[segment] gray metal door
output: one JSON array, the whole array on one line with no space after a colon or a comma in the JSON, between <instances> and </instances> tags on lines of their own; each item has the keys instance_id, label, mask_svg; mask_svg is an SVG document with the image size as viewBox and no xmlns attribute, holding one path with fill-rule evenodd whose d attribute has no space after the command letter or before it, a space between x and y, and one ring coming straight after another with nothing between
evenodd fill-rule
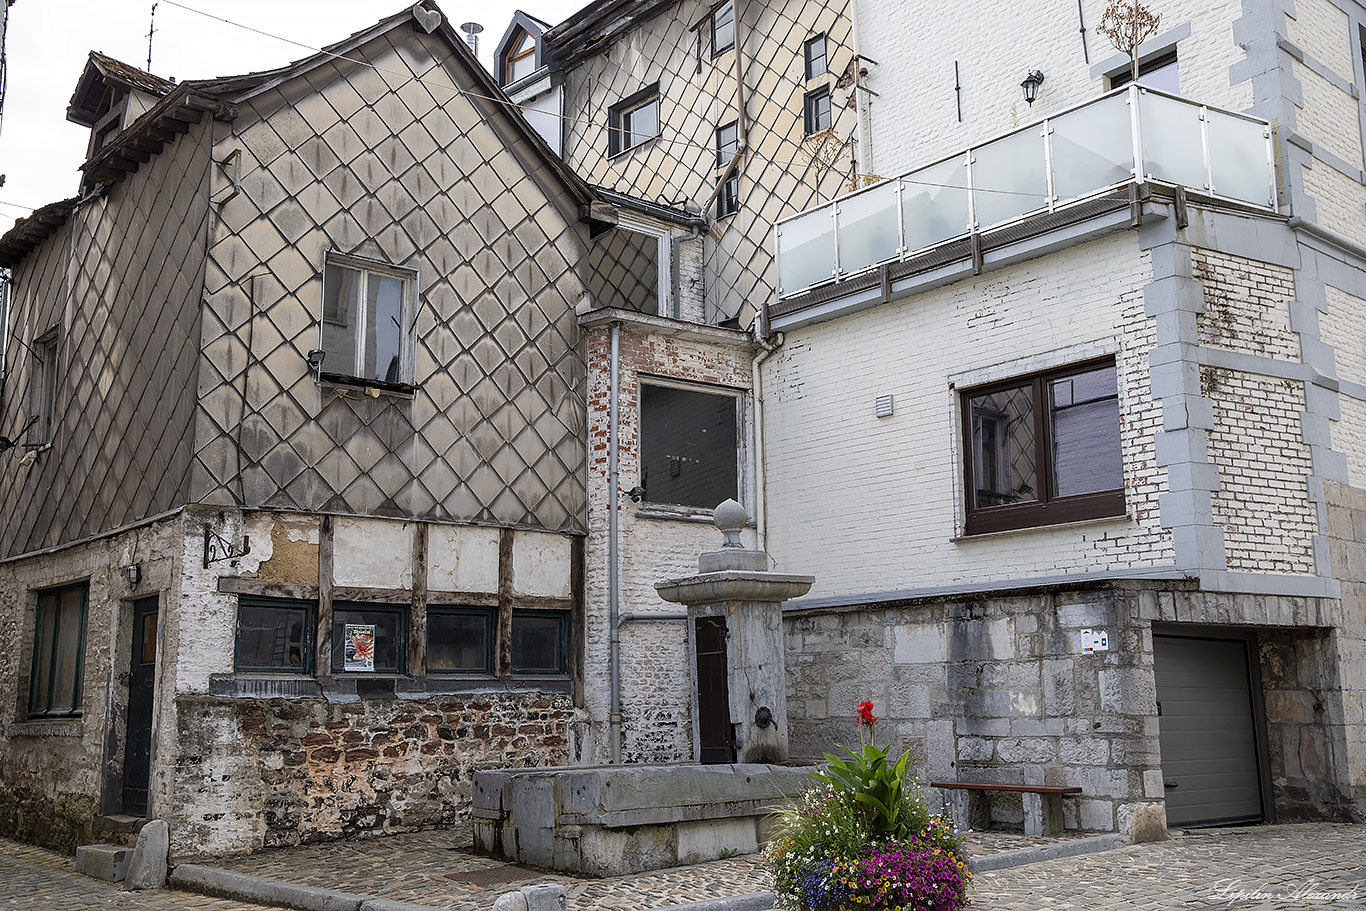
<instances>
[{"instance_id":1,"label":"gray metal door","mask_svg":"<svg viewBox=\"0 0 1366 911\"><path fill-rule=\"evenodd\" d=\"M1162 636L1153 636L1160 734L1161 766L1164 779L1168 825L1178 826L1255 821L1264 819L1257 735L1249 673L1246 641Z\"/></svg>"}]
</instances>

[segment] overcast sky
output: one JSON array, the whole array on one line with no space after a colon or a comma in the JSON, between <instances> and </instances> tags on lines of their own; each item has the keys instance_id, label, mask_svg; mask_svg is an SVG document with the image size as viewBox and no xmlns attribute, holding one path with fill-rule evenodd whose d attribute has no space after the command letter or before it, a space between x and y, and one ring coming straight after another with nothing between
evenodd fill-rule
<instances>
[{"instance_id":1,"label":"overcast sky","mask_svg":"<svg viewBox=\"0 0 1366 911\"><path fill-rule=\"evenodd\" d=\"M10 11L5 46L8 76L0 132L0 172L6 179L0 190L0 234L32 209L76 194L89 130L65 120L65 111L91 49L146 69L152 0L17 0ZM263 32L316 48L333 43L412 4L393 0L159 0L156 7L151 72L178 81L233 75L277 67L310 54L310 50L256 32ZM585 5L588 0L436 0L456 25L472 20L484 25L479 51L485 65L517 8L555 25ZM225 24L212 16L248 27Z\"/></svg>"}]
</instances>

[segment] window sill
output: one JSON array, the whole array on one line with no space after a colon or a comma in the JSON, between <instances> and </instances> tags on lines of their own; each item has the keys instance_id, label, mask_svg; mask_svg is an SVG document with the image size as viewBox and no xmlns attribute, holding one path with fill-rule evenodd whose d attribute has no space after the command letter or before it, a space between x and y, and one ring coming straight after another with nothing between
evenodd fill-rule
<instances>
[{"instance_id":1,"label":"window sill","mask_svg":"<svg viewBox=\"0 0 1366 911\"><path fill-rule=\"evenodd\" d=\"M1126 513L1122 514L1051 524L1044 524L1019 528L954 536L948 539L952 543L959 544L1031 533L1080 528L1109 524L1136 524L1133 516Z\"/></svg>"},{"instance_id":2,"label":"window sill","mask_svg":"<svg viewBox=\"0 0 1366 911\"><path fill-rule=\"evenodd\" d=\"M82 732L82 720L78 716L46 719L31 719L10 725L8 732L10 737L28 736L33 737L80 737Z\"/></svg>"},{"instance_id":3,"label":"window sill","mask_svg":"<svg viewBox=\"0 0 1366 911\"><path fill-rule=\"evenodd\" d=\"M339 389L360 391L375 397L385 395L396 398L409 399L415 398L418 387L407 383L389 383L376 380L369 380L345 375L322 372L315 381L319 386L332 387Z\"/></svg>"},{"instance_id":4,"label":"window sill","mask_svg":"<svg viewBox=\"0 0 1366 911\"><path fill-rule=\"evenodd\" d=\"M634 515L640 518L712 524L713 520L713 509L674 505L641 503L637 506Z\"/></svg>"}]
</instances>

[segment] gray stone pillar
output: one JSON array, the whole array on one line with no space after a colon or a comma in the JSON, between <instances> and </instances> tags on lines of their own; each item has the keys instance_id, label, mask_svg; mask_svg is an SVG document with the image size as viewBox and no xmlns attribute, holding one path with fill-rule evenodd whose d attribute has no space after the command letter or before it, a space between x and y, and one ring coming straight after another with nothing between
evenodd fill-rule
<instances>
[{"instance_id":1,"label":"gray stone pillar","mask_svg":"<svg viewBox=\"0 0 1366 911\"><path fill-rule=\"evenodd\" d=\"M778 763L789 758L782 602L807 593L815 577L769 572L766 552L743 548L739 535L749 519L742 505L731 499L716 508L713 519L725 537L721 550L700 554L698 575L657 583L656 589L664 600L687 605L690 673L693 689L693 748L695 761L701 756L696 633L699 617L725 617L727 633L726 652L729 722L733 729L736 760L743 763Z\"/></svg>"}]
</instances>

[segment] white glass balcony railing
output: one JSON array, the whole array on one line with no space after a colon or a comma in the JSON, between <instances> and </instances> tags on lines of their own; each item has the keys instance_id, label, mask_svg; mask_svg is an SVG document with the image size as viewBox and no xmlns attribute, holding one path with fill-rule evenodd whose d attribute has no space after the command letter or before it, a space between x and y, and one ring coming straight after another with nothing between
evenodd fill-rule
<instances>
[{"instance_id":1,"label":"white glass balcony railing","mask_svg":"<svg viewBox=\"0 0 1366 911\"><path fill-rule=\"evenodd\" d=\"M1210 107L1143 87L1133 85L900 177L886 181L778 222L775 227L779 297L788 297L914 255L949 241L1017 222L1025 217L1055 210L1135 180L1185 186L1215 197L1275 210L1275 180L1270 129L1266 121Z\"/></svg>"}]
</instances>

